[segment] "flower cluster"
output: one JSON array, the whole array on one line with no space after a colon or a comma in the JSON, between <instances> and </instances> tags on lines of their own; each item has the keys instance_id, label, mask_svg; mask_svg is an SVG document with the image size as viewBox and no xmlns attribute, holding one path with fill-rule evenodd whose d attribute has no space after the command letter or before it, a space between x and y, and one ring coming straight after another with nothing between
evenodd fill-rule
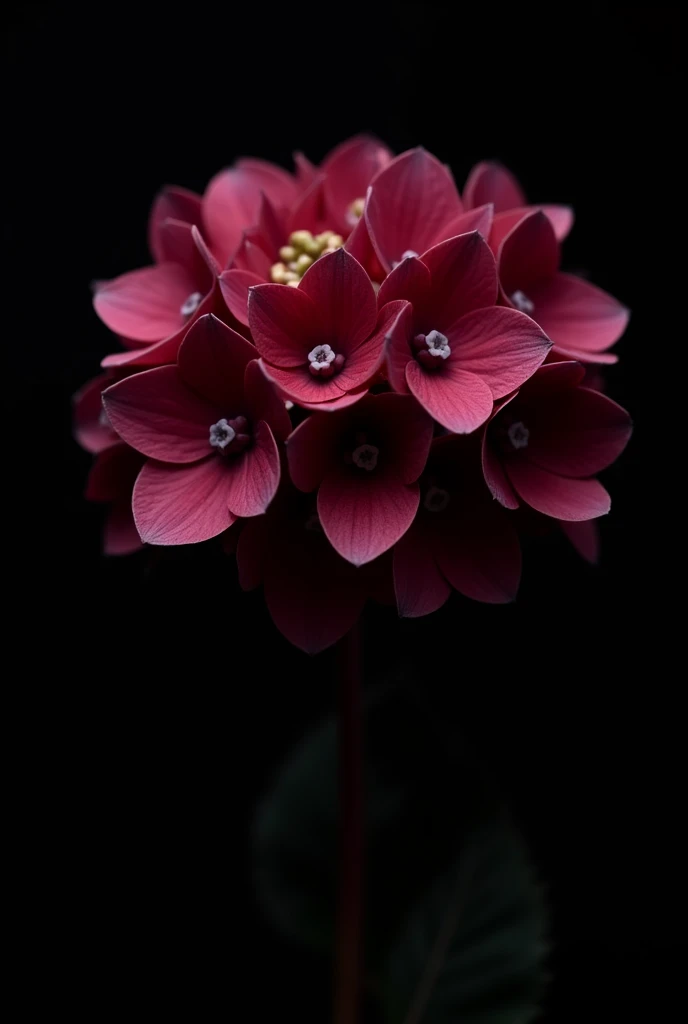
<instances>
[{"instance_id":1,"label":"flower cluster","mask_svg":"<svg viewBox=\"0 0 688 1024\"><path fill-rule=\"evenodd\" d=\"M268 608L281 632L307 651L321 650L348 631L369 597L396 602L402 616L421 616L440 608L453 589L480 602L505 602L515 598L521 571L519 530L533 516L561 528L586 559L596 559L595 518L608 512L611 499L595 475L620 455L632 431L628 414L602 393L593 367L617 361L610 349L624 331L629 311L591 283L559 270L561 243L573 225L573 212L565 206L529 205L515 178L499 164L482 163L472 170L461 198L448 168L421 148L394 157L378 140L359 136L337 147L318 168L297 153L295 175L260 160L243 160L213 178L203 196L169 187L155 199L148 226L153 265L95 285L94 310L125 348L103 359L103 371L75 397L76 437L95 457L86 496L111 504L104 540L107 553L127 553L144 544L190 545L222 535L225 550L235 552L242 587L263 585Z\"/></svg>"}]
</instances>

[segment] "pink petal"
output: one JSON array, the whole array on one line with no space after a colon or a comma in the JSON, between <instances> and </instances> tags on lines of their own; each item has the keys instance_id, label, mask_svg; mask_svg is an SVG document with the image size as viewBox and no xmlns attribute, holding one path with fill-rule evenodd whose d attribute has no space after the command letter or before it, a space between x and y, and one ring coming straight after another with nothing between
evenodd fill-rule
<instances>
[{"instance_id":1,"label":"pink petal","mask_svg":"<svg viewBox=\"0 0 688 1024\"><path fill-rule=\"evenodd\" d=\"M259 361L254 358L246 367L244 381L244 387L246 411L252 422L256 423L260 420L264 420L270 427L277 440L284 441L292 430L291 421L283 400L265 374Z\"/></svg>"},{"instance_id":2,"label":"pink petal","mask_svg":"<svg viewBox=\"0 0 688 1024\"><path fill-rule=\"evenodd\" d=\"M231 313L242 323L248 326L248 305L249 287L265 283L265 279L251 272L236 269L225 271L219 278L220 287L224 299Z\"/></svg>"},{"instance_id":3,"label":"pink petal","mask_svg":"<svg viewBox=\"0 0 688 1024\"><path fill-rule=\"evenodd\" d=\"M197 543L219 535L231 525L234 519L227 506L227 496L230 485L230 478L222 457L214 455L202 461L188 466L172 466L150 461L145 464L138 477L133 491L133 509L135 522L142 540L147 543L162 545L173 545Z\"/></svg>"},{"instance_id":4,"label":"pink petal","mask_svg":"<svg viewBox=\"0 0 688 1024\"><path fill-rule=\"evenodd\" d=\"M596 520L585 520L574 522L561 520L559 524L567 538L579 554L587 561L592 564L597 564L600 556L600 543L599 528Z\"/></svg>"},{"instance_id":5,"label":"pink petal","mask_svg":"<svg viewBox=\"0 0 688 1024\"><path fill-rule=\"evenodd\" d=\"M303 189L308 188L319 175L318 168L301 152L296 151L293 155L293 158L296 171L297 184Z\"/></svg>"},{"instance_id":6,"label":"pink petal","mask_svg":"<svg viewBox=\"0 0 688 1024\"><path fill-rule=\"evenodd\" d=\"M160 238L160 229L163 223L168 219L199 225L202 221L202 201L200 196L183 188L174 186L163 189L155 198L149 218L149 249L156 263L165 262L169 257L165 255L165 241Z\"/></svg>"},{"instance_id":7,"label":"pink petal","mask_svg":"<svg viewBox=\"0 0 688 1024\"><path fill-rule=\"evenodd\" d=\"M559 519L576 521L596 518L609 512L610 506L610 498L604 487L595 479L574 480L551 473L534 465L526 459L511 458L506 465L506 471L513 486L522 500L543 514Z\"/></svg>"},{"instance_id":8,"label":"pink petal","mask_svg":"<svg viewBox=\"0 0 688 1024\"><path fill-rule=\"evenodd\" d=\"M189 463L209 455L212 450L209 443L209 429L224 413L196 395L184 383L176 366L165 366L135 374L108 388L103 395L104 404L111 422L123 440L146 456L173 463Z\"/></svg>"},{"instance_id":9,"label":"pink petal","mask_svg":"<svg viewBox=\"0 0 688 1024\"><path fill-rule=\"evenodd\" d=\"M133 486L144 460L140 454L121 442L101 452L93 462L88 478L85 494L87 500L97 502L130 501Z\"/></svg>"},{"instance_id":10,"label":"pink petal","mask_svg":"<svg viewBox=\"0 0 688 1024\"><path fill-rule=\"evenodd\" d=\"M487 502L466 505L453 520L450 516L444 520L435 536L434 551L439 568L446 578L458 591L471 599L488 603L506 603L515 599L521 577L521 552L517 535L507 513L497 504Z\"/></svg>"},{"instance_id":11,"label":"pink petal","mask_svg":"<svg viewBox=\"0 0 688 1024\"><path fill-rule=\"evenodd\" d=\"M413 306L409 303L395 300L382 308L385 309L392 306L397 309L396 317L388 329L385 340L385 356L389 382L394 391L401 393L408 393L408 386L406 382L406 367L411 358L410 341L413 336L414 325L413 316Z\"/></svg>"},{"instance_id":12,"label":"pink petal","mask_svg":"<svg viewBox=\"0 0 688 1024\"><path fill-rule=\"evenodd\" d=\"M418 257L408 257L400 262L384 280L378 293L378 304L380 308L391 301L402 299L410 301L418 312L424 310L431 293L432 281L428 267Z\"/></svg>"},{"instance_id":13,"label":"pink petal","mask_svg":"<svg viewBox=\"0 0 688 1024\"><path fill-rule=\"evenodd\" d=\"M482 466L484 479L492 495L500 504L509 509L515 509L519 507L519 502L502 466L501 459L490 442L489 432L486 428L483 434L482 443Z\"/></svg>"},{"instance_id":14,"label":"pink petal","mask_svg":"<svg viewBox=\"0 0 688 1024\"><path fill-rule=\"evenodd\" d=\"M492 413L493 399L490 387L478 376L462 369L450 359L437 371L425 371L413 358L406 366L406 381L411 392L425 410L447 429L455 433L470 433L487 420Z\"/></svg>"},{"instance_id":15,"label":"pink petal","mask_svg":"<svg viewBox=\"0 0 688 1024\"><path fill-rule=\"evenodd\" d=\"M474 231L478 231L486 241L489 239L495 211L491 202L471 210L467 210L446 224L443 230L444 237L449 238L461 234Z\"/></svg>"},{"instance_id":16,"label":"pink petal","mask_svg":"<svg viewBox=\"0 0 688 1024\"><path fill-rule=\"evenodd\" d=\"M264 513L275 495L279 484L280 474L280 465L279 452L270 428L265 422L261 421L254 426L253 443L249 449L238 456L225 458L225 472L228 478L226 497L228 507L233 516L242 517L251 517Z\"/></svg>"},{"instance_id":17,"label":"pink petal","mask_svg":"<svg viewBox=\"0 0 688 1024\"><path fill-rule=\"evenodd\" d=\"M270 162L251 157L238 160L236 164L237 170L249 176L259 185L260 189L276 208L285 208L291 205L297 198L299 194L299 189L293 176L281 167Z\"/></svg>"},{"instance_id":18,"label":"pink petal","mask_svg":"<svg viewBox=\"0 0 688 1024\"><path fill-rule=\"evenodd\" d=\"M369 235L366 221L363 215L353 228L345 243L346 250L368 271L373 261L377 264L377 257ZM384 277L384 270L382 273Z\"/></svg>"},{"instance_id":19,"label":"pink petal","mask_svg":"<svg viewBox=\"0 0 688 1024\"><path fill-rule=\"evenodd\" d=\"M94 298L94 307L101 320L114 332L137 341L150 342L160 340L180 329L184 323L181 308L190 295L196 290L194 282L185 269L174 263L165 263L128 273L99 286Z\"/></svg>"},{"instance_id":20,"label":"pink petal","mask_svg":"<svg viewBox=\"0 0 688 1024\"><path fill-rule=\"evenodd\" d=\"M95 454L118 442L118 437L105 415L101 396L104 389L113 382L109 374L102 374L87 382L73 397L74 421L74 432L77 442L86 450Z\"/></svg>"},{"instance_id":21,"label":"pink petal","mask_svg":"<svg viewBox=\"0 0 688 1024\"><path fill-rule=\"evenodd\" d=\"M550 222L541 210L536 210L519 221L501 243L498 255L498 266L501 285L506 296L510 298L515 291L523 291L530 299L532 290L539 284L553 277L558 270L559 260L559 246Z\"/></svg>"},{"instance_id":22,"label":"pink petal","mask_svg":"<svg viewBox=\"0 0 688 1024\"><path fill-rule=\"evenodd\" d=\"M385 269L388 273L406 251L423 252L443 236L443 228L464 210L452 178L445 167L425 150L419 148L407 152L393 160L374 178L365 213L371 240Z\"/></svg>"},{"instance_id":23,"label":"pink petal","mask_svg":"<svg viewBox=\"0 0 688 1024\"><path fill-rule=\"evenodd\" d=\"M191 281L193 281L195 290L205 294L209 291L215 276L219 273L220 269L196 227L182 221L167 219L159 226L159 239L161 248L165 255L165 261L180 265L188 274Z\"/></svg>"},{"instance_id":24,"label":"pink petal","mask_svg":"<svg viewBox=\"0 0 688 1024\"><path fill-rule=\"evenodd\" d=\"M348 233L352 226L351 219L346 216L354 199L365 197L368 185L377 172L392 160L390 151L376 139L366 136L357 136L337 146L324 160L321 169L325 176L324 189L326 209L332 220L332 225L344 234Z\"/></svg>"},{"instance_id":25,"label":"pink petal","mask_svg":"<svg viewBox=\"0 0 688 1024\"><path fill-rule=\"evenodd\" d=\"M341 464L330 469L319 488L317 503L319 517L325 534L336 551L345 559L355 565L367 563L393 546L403 535L412 523L419 504L419 489L417 484L406 485L394 474L374 471L370 472Z\"/></svg>"},{"instance_id":26,"label":"pink petal","mask_svg":"<svg viewBox=\"0 0 688 1024\"><path fill-rule=\"evenodd\" d=\"M426 321L426 332L435 329L447 334L453 329L459 319L469 312L486 307L494 306L498 295L497 272L494 257L485 241L477 231L447 239L424 253L421 258L430 271L432 283L431 290L423 316Z\"/></svg>"},{"instance_id":27,"label":"pink petal","mask_svg":"<svg viewBox=\"0 0 688 1024\"><path fill-rule=\"evenodd\" d=\"M311 299L317 310L318 327L321 332L321 342L330 344L334 350L347 356L357 348L371 333L375 326L377 314L377 300L369 278L362 266L345 249L341 248L320 258L306 271L297 290Z\"/></svg>"},{"instance_id":28,"label":"pink petal","mask_svg":"<svg viewBox=\"0 0 688 1024\"><path fill-rule=\"evenodd\" d=\"M572 208L564 205L546 204L539 207L545 214L552 225L556 237L559 242L563 241L567 236L573 226L574 220L574 212Z\"/></svg>"},{"instance_id":29,"label":"pink petal","mask_svg":"<svg viewBox=\"0 0 688 1024\"><path fill-rule=\"evenodd\" d=\"M257 348L266 361L274 366L286 368L306 365L308 353L315 345L324 341L320 327L317 307L301 286L294 288L279 284L264 284L251 289L249 295L248 312L250 329Z\"/></svg>"},{"instance_id":30,"label":"pink petal","mask_svg":"<svg viewBox=\"0 0 688 1024\"><path fill-rule=\"evenodd\" d=\"M525 196L515 176L503 166L495 162L483 162L476 165L470 173L465 187L463 196L465 205L470 209L488 203L493 203L495 212L498 213L518 207L524 206L526 202Z\"/></svg>"},{"instance_id":31,"label":"pink petal","mask_svg":"<svg viewBox=\"0 0 688 1024\"><path fill-rule=\"evenodd\" d=\"M224 411L222 415L231 417L244 411L243 384L246 367L251 360L257 359L258 354L254 346L213 315L206 315L197 320L187 333L178 353L178 365L179 375L184 384L209 404Z\"/></svg>"},{"instance_id":32,"label":"pink petal","mask_svg":"<svg viewBox=\"0 0 688 1024\"><path fill-rule=\"evenodd\" d=\"M448 363L457 368L479 376L490 389L494 398L501 397L518 387L534 373L544 360L551 348L550 341L534 320L516 310L503 307L494 307L473 311L460 319L448 336L452 351Z\"/></svg>"},{"instance_id":33,"label":"pink petal","mask_svg":"<svg viewBox=\"0 0 688 1024\"><path fill-rule=\"evenodd\" d=\"M324 179L320 174L299 197L289 210L285 225L285 240L294 230L308 230L315 234L327 229L324 195Z\"/></svg>"},{"instance_id":34,"label":"pink petal","mask_svg":"<svg viewBox=\"0 0 688 1024\"><path fill-rule=\"evenodd\" d=\"M370 382L380 369L384 360L386 340L395 325L404 303L394 302L382 307L379 312L372 335L352 352L340 373L334 379L340 389L346 392L357 390Z\"/></svg>"},{"instance_id":35,"label":"pink petal","mask_svg":"<svg viewBox=\"0 0 688 1024\"><path fill-rule=\"evenodd\" d=\"M445 603L451 592L451 588L437 566L429 539L424 528L415 522L394 547L394 585L398 609L400 616L412 618L431 614Z\"/></svg>"},{"instance_id":36,"label":"pink petal","mask_svg":"<svg viewBox=\"0 0 688 1024\"><path fill-rule=\"evenodd\" d=\"M626 328L630 315L629 311L610 295L588 282L569 274L560 273L528 293L534 304L533 315L556 345L560 345L563 349L588 353L600 353L618 340Z\"/></svg>"},{"instance_id":37,"label":"pink petal","mask_svg":"<svg viewBox=\"0 0 688 1024\"><path fill-rule=\"evenodd\" d=\"M622 452L629 440L632 429L631 417L625 410L603 394L581 387L555 392L551 397L542 396L528 405L528 427L530 434L527 448L523 453L527 459L541 468L562 476L587 477L594 475L611 464Z\"/></svg>"},{"instance_id":38,"label":"pink petal","mask_svg":"<svg viewBox=\"0 0 688 1024\"><path fill-rule=\"evenodd\" d=\"M125 500L115 502L109 511L106 518L103 531L103 553L108 556L122 556L131 554L141 549L143 545L134 521L130 497Z\"/></svg>"},{"instance_id":39,"label":"pink petal","mask_svg":"<svg viewBox=\"0 0 688 1024\"><path fill-rule=\"evenodd\" d=\"M315 406L321 403L330 403L338 400L344 396L338 382L339 377L325 378L312 376L304 365L297 367L284 368L267 363L263 363L263 369L267 377L292 401L305 406Z\"/></svg>"},{"instance_id":40,"label":"pink petal","mask_svg":"<svg viewBox=\"0 0 688 1024\"><path fill-rule=\"evenodd\" d=\"M302 408L327 413L346 408L355 404L368 394L367 389L363 389L342 394L337 398L322 402L309 402L301 400L297 404Z\"/></svg>"},{"instance_id":41,"label":"pink petal","mask_svg":"<svg viewBox=\"0 0 688 1024\"><path fill-rule=\"evenodd\" d=\"M273 261L266 253L260 244L250 237L248 233L244 233L242 240L231 261L230 268L249 272L258 276L262 282L269 281L270 271Z\"/></svg>"}]
</instances>

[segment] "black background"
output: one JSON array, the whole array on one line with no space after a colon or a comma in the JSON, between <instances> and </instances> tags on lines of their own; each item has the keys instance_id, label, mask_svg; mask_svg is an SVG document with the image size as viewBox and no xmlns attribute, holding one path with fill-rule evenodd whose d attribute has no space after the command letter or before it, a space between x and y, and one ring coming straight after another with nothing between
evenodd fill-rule
<instances>
[{"instance_id":1,"label":"black background","mask_svg":"<svg viewBox=\"0 0 688 1024\"><path fill-rule=\"evenodd\" d=\"M668 413L682 401L675 391L678 277L671 278L685 165L678 158L680 24L676 7L577 5L491 9L483 19L456 6L427 4L351 5L96 6L66 13L26 4L3 31L6 120L4 248L9 270L4 401L10 412L4 450L12 456L7 564L20 570L6 593L21 642L9 676L20 698L12 720L18 745L10 782L19 811L18 850L29 869L20 948L37 967L28 998L46 993L77 1020L177 1013L190 1019L236 1018L322 1020L327 1002L327 971L275 937L254 906L248 836L253 809L286 752L334 704L333 654L310 659L289 647L273 628L257 595L239 595L233 565L210 546L160 559L105 560L99 555L100 510L81 501L90 458L70 440L70 396L114 346L90 306L89 283L147 263L145 227L149 204L162 183L202 189L213 172L244 154L287 164L294 148L319 161L335 143L363 129L374 132L398 152L420 143L452 166L460 186L476 160L497 157L518 174L530 198L571 203L578 216L564 258L634 310L608 389L635 417L635 436L620 462L603 476L613 495L613 512L602 524L603 562L593 570L555 539L529 554L517 605L487 609L457 598L433 618L400 624L391 610L374 610L365 630L370 679L410 665L429 702L464 729L508 797L550 891L554 917L553 984L546 1021L666 1020L678 988L681 665L670 657L679 530L671 527L684 461L670 462Z\"/></svg>"}]
</instances>

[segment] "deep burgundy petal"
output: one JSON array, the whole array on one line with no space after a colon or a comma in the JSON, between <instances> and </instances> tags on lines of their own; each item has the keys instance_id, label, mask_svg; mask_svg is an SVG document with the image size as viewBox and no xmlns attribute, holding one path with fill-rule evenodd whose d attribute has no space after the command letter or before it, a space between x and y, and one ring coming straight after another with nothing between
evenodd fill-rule
<instances>
[{"instance_id":1,"label":"deep burgundy petal","mask_svg":"<svg viewBox=\"0 0 688 1024\"><path fill-rule=\"evenodd\" d=\"M224 299L230 311L240 323L248 326L248 305L249 289L253 286L265 283L265 279L253 272L237 269L233 269L224 272L219 279L220 288Z\"/></svg>"},{"instance_id":2,"label":"deep burgundy petal","mask_svg":"<svg viewBox=\"0 0 688 1024\"><path fill-rule=\"evenodd\" d=\"M479 376L490 389L494 398L500 398L521 385L541 365L551 348L551 343L541 328L529 317L515 310L504 307L493 307L474 311L461 318L452 329L447 332L452 351L448 362L451 366ZM443 367L440 376L445 372Z\"/></svg>"},{"instance_id":3,"label":"deep burgundy petal","mask_svg":"<svg viewBox=\"0 0 688 1024\"><path fill-rule=\"evenodd\" d=\"M449 238L461 234L474 231L478 231L486 241L489 240L494 216L494 209L491 202L473 209L465 211L446 224L443 230L444 237Z\"/></svg>"},{"instance_id":4,"label":"deep burgundy petal","mask_svg":"<svg viewBox=\"0 0 688 1024\"><path fill-rule=\"evenodd\" d=\"M421 148L402 154L385 167L375 178L367 201L365 214L371 239L385 270L389 272L408 250L421 254L442 237L444 227L464 211L454 183L446 168L434 157Z\"/></svg>"},{"instance_id":5,"label":"deep burgundy petal","mask_svg":"<svg viewBox=\"0 0 688 1024\"><path fill-rule=\"evenodd\" d=\"M521 575L521 551L517 535L507 513L496 503L482 502L474 504L469 502L464 508L460 507L456 516L444 518L434 538L434 552L439 568L449 582L461 593L474 600L490 603L505 603L515 599Z\"/></svg>"},{"instance_id":6,"label":"deep burgundy petal","mask_svg":"<svg viewBox=\"0 0 688 1024\"><path fill-rule=\"evenodd\" d=\"M377 300L369 278L362 266L345 249L341 248L320 258L305 272L298 289L298 293L305 293L312 301L316 308L321 342L329 344L337 352L348 356L369 336L375 327L377 312ZM287 287L286 291L296 291Z\"/></svg>"},{"instance_id":7,"label":"deep burgundy petal","mask_svg":"<svg viewBox=\"0 0 688 1024\"><path fill-rule=\"evenodd\" d=\"M610 498L604 487L596 479L570 479L549 472L536 466L526 459L513 458L508 460L505 467L511 483L522 500L544 514L558 519L576 521L596 518L609 512L610 506Z\"/></svg>"},{"instance_id":8,"label":"deep burgundy petal","mask_svg":"<svg viewBox=\"0 0 688 1024\"><path fill-rule=\"evenodd\" d=\"M490 443L489 432L486 428L482 440L482 468L485 481L494 498L507 509L515 509L519 507L519 501L504 470L499 456Z\"/></svg>"},{"instance_id":9,"label":"deep burgundy petal","mask_svg":"<svg viewBox=\"0 0 688 1024\"><path fill-rule=\"evenodd\" d=\"M258 350L266 361L274 366L285 368L306 365L308 353L316 345L327 340L322 337L319 320L319 312L313 301L301 287L293 288L280 284L266 284L250 289L248 306L250 330Z\"/></svg>"},{"instance_id":10,"label":"deep burgundy petal","mask_svg":"<svg viewBox=\"0 0 688 1024\"><path fill-rule=\"evenodd\" d=\"M337 442L345 426L349 421L339 416L316 413L306 419L290 434L286 444L290 476L296 487L305 492L313 491L318 487L336 457Z\"/></svg>"},{"instance_id":11,"label":"deep burgundy petal","mask_svg":"<svg viewBox=\"0 0 688 1024\"><path fill-rule=\"evenodd\" d=\"M101 320L116 333L140 342L151 342L160 340L180 329L185 324L181 309L185 302L196 289L194 282L185 268L173 263L166 263L125 274L111 281L99 285L94 297L94 307Z\"/></svg>"},{"instance_id":12,"label":"deep burgundy petal","mask_svg":"<svg viewBox=\"0 0 688 1024\"><path fill-rule=\"evenodd\" d=\"M202 201L200 196L188 190L175 186L165 188L156 196L151 209L148 228L149 248L154 260L158 263L164 262L168 258L165 254L166 250L165 240L160 238L160 230L163 223L169 219L199 225L202 221Z\"/></svg>"},{"instance_id":13,"label":"deep burgundy petal","mask_svg":"<svg viewBox=\"0 0 688 1024\"><path fill-rule=\"evenodd\" d=\"M554 343L567 350L593 354L602 352L616 342L624 332L630 316L629 311L612 296L586 281L572 275L560 273L532 290L529 296L534 304L533 317L537 320Z\"/></svg>"},{"instance_id":14,"label":"deep burgundy petal","mask_svg":"<svg viewBox=\"0 0 688 1024\"><path fill-rule=\"evenodd\" d=\"M412 396L386 393L367 397L361 407L353 414L367 416L377 422L378 430L382 436L385 449L384 456L388 465L392 466L397 476L405 483L410 483L418 479L426 465L433 434L433 425L430 417Z\"/></svg>"},{"instance_id":15,"label":"deep burgundy petal","mask_svg":"<svg viewBox=\"0 0 688 1024\"><path fill-rule=\"evenodd\" d=\"M93 462L88 478L85 493L86 500L97 502L110 502L126 500L130 503L132 489L144 461L142 456L127 445L119 442L100 453Z\"/></svg>"},{"instance_id":16,"label":"deep burgundy petal","mask_svg":"<svg viewBox=\"0 0 688 1024\"><path fill-rule=\"evenodd\" d=\"M399 263L385 279L378 293L378 305L381 307L391 301L403 299L410 301L419 312L424 309L431 293L432 281L428 267L418 257L408 257Z\"/></svg>"},{"instance_id":17,"label":"deep burgundy petal","mask_svg":"<svg viewBox=\"0 0 688 1024\"><path fill-rule=\"evenodd\" d=\"M497 273L494 257L483 237L476 231L448 239L424 253L421 258L431 273L431 291L423 316L427 319L426 332L434 329L448 334L465 314L484 307L494 306L498 294Z\"/></svg>"},{"instance_id":18,"label":"deep burgundy petal","mask_svg":"<svg viewBox=\"0 0 688 1024\"><path fill-rule=\"evenodd\" d=\"M253 359L246 367L244 381L244 389L247 413L252 422L256 423L260 420L264 420L270 427L274 435L278 441L284 441L292 430L291 421L283 400L265 374L259 361Z\"/></svg>"},{"instance_id":19,"label":"deep burgundy petal","mask_svg":"<svg viewBox=\"0 0 688 1024\"><path fill-rule=\"evenodd\" d=\"M145 464L135 484L133 495L134 519L143 542L160 545L173 545L197 543L219 535L231 525L234 519L227 506L229 480L223 458L213 455L203 461L187 466L173 466L150 461Z\"/></svg>"},{"instance_id":20,"label":"deep burgundy petal","mask_svg":"<svg viewBox=\"0 0 688 1024\"><path fill-rule=\"evenodd\" d=\"M600 553L600 543L599 528L596 520L586 520L574 522L561 520L560 525L562 530L575 549L585 560L594 565L599 561Z\"/></svg>"},{"instance_id":21,"label":"deep burgundy petal","mask_svg":"<svg viewBox=\"0 0 688 1024\"><path fill-rule=\"evenodd\" d=\"M525 205L526 201L524 193L514 175L503 166L495 162L486 161L478 164L471 170L464 189L463 197L466 207L473 208L488 203L494 204L495 214Z\"/></svg>"},{"instance_id":22,"label":"deep burgundy petal","mask_svg":"<svg viewBox=\"0 0 688 1024\"><path fill-rule=\"evenodd\" d=\"M176 366L165 366L135 374L108 388L103 395L104 404L111 422L118 433L128 444L146 456L170 463L190 463L210 454L209 429L224 414L189 389L183 381Z\"/></svg>"},{"instance_id":23,"label":"deep burgundy petal","mask_svg":"<svg viewBox=\"0 0 688 1024\"><path fill-rule=\"evenodd\" d=\"M244 404L243 393L244 373L249 362L256 359L258 354L254 346L213 315L206 315L197 320L189 330L179 350L178 361L179 375L188 388L217 408L225 410L223 415L230 417L242 412Z\"/></svg>"},{"instance_id":24,"label":"deep burgundy petal","mask_svg":"<svg viewBox=\"0 0 688 1024\"><path fill-rule=\"evenodd\" d=\"M230 512L236 517L250 517L259 515L265 512L276 493L280 477L280 464L279 453L275 440L269 427L265 422L261 421L254 426L253 443L249 449L235 458L229 457L225 459L225 471L228 478L227 501Z\"/></svg>"},{"instance_id":25,"label":"deep burgundy petal","mask_svg":"<svg viewBox=\"0 0 688 1024\"><path fill-rule=\"evenodd\" d=\"M501 243L498 255L498 266L500 282L505 295L509 298L517 291L522 291L531 299L531 291L539 284L553 277L557 273L559 262L559 247L551 223L541 210L536 210L522 218L511 230Z\"/></svg>"},{"instance_id":26,"label":"deep burgundy petal","mask_svg":"<svg viewBox=\"0 0 688 1024\"><path fill-rule=\"evenodd\" d=\"M107 374L102 374L87 382L73 397L74 421L74 432L77 442L86 450L95 454L114 444L119 440L106 415L101 398L103 390L112 383L112 378Z\"/></svg>"},{"instance_id":27,"label":"deep burgundy petal","mask_svg":"<svg viewBox=\"0 0 688 1024\"><path fill-rule=\"evenodd\" d=\"M314 406L323 403L331 403L346 397L343 393L338 383L338 377L333 377L328 379L312 376L304 365L297 367L284 368L264 362L263 368L266 375L281 391L288 398L299 405Z\"/></svg>"},{"instance_id":28,"label":"deep burgundy petal","mask_svg":"<svg viewBox=\"0 0 688 1024\"><path fill-rule=\"evenodd\" d=\"M424 529L416 521L394 547L394 585L399 614L403 617L414 618L430 614L442 606L450 595L451 588L437 566L430 541Z\"/></svg>"},{"instance_id":29,"label":"deep burgundy petal","mask_svg":"<svg viewBox=\"0 0 688 1024\"><path fill-rule=\"evenodd\" d=\"M375 471L369 472L343 465L331 467L319 488L317 503L319 517L326 535L333 547L345 559L355 565L367 563L393 546L411 525L419 504L419 489L417 484L406 485L394 474Z\"/></svg>"},{"instance_id":30,"label":"deep burgundy petal","mask_svg":"<svg viewBox=\"0 0 688 1024\"><path fill-rule=\"evenodd\" d=\"M387 307L396 307L397 313L388 330L385 339L385 354L388 378L391 386L397 393L408 393L408 386L406 382L406 367L412 356L409 344L413 336L414 327L413 308L410 303L393 300Z\"/></svg>"},{"instance_id":31,"label":"deep burgundy petal","mask_svg":"<svg viewBox=\"0 0 688 1024\"><path fill-rule=\"evenodd\" d=\"M134 521L131 505L131 497L115 502L109 510L105 522L103 530L103 553L108 556L122 556L131 554L141 549L143 545Z\"/></svg>"},{"instance_id":32,"label":"deep burgundy petal","mask_svg":"<svg viewBox=\"0 0 688 1024\"><path fill-rule=\"evenodd\" d=\"M350 206L355 199L365 198L368 185L377 172L391 160L391 152L377 139L363 135L349 139L338 146L324 159L321 169L325 176L324 191L326 211L332 219L331 226L345 234L355 225L350 213Z\"/></svg>"},{"instance_id":33,"label":"deep burgundy petal","mask_svg":"<svg viewBox=\"0 0 688 1024\"><path fill-rule=\"evenodd\" d=\"M492 413L493 399L490 387L478 376L462 369L450 360L438 371L425 371L416 360L410 360L406 367L406 381L411 392L426 411L443 426L454 433L470 433L487 420Z\"/></svg>"}]
</instances>

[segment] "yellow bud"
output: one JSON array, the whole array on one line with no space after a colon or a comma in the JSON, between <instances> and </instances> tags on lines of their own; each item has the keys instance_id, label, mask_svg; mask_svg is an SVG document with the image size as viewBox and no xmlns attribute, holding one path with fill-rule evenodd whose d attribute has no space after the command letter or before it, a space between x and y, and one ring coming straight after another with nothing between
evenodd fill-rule
<instances>
[{"instance_id":1,"label":"yellow bud","mask_svg":"<svg viewBox=\"0 0 688 1024\"><path fill-rule=\"evenodd\" d=\"M320 243L324 246L328 244L331 237L333 233L331 230L327 230L315 236L316 241Z\"/></svg>"},{"instance_id":2,"label":"yellow bud","mask_svg":"<svg viewBox=\"0 0 688 1024\"><path fill-rule=\"evenodd\" d=\"M365 204L365 198L359 197L353 201L350 207L350 211L353 216L358 219L363 215Z\"/></svg>"},{"instance_id":3,"label":"yellow bud","mask_svg":"<svg viewBox=\"0 0 688 1024\"><path fill-rule=\"evenodd\" d=\"M286 282L288 286L296 288L299 286L299 280L291 280L287 282Z\"/></svg>"},{"instance_id":4,"label":"yellow bud","mask_svg":"<svg viewBox=\"0 0 688 1024\"><path fill-rule=\"evenodd\" d=\"M298 264L296 259L294 260L288 264L288 268L289 270L294 272L298 272Z\"/></svg>"},{"instance_id":5,"label":"yellow bud","mask_svg":"<svg viewBox=\"0 0 688 1024\"><path fill-rule=\"evenodd\" d=\"M300 277L296 273L292 271L286 270L283 277L283 283L290 283L294 282L298 283Z\"/></svg>"},{"instance_id":6,"label":"yellow bud","mask_svg":"<svg viewBox=\"0 0 688 1024\"><path fill-rule=\"evenodd\" d=\"M311 266L314 261L309 255L303 254L298 257L294 269L302 274Z\"/></svg>"},{"instance_id":7,"label":"yellow bud","mask_svg":"<svg viewBox=\"0 0 688 1024\"><path fill-rule=\"evenodd\" d=\"M337 234L332 234L329 240L328 244L329 248L335 249L343 246L344 240L342 236Z\"/></svg>"},{"instance_id":8,"label":"yellow bud","mask_svg":"<svg viewBox=\"0 0 688 1024\"><path fill-rule=\"evenodd\" d=\"M326 255L331 254L337 251L335 248L329 247L324 249L321 255Z\"/></svg>"},{"instance_id":9,"label":"yellow bud","mask_svg":"<svg viewBox=\"0 0 688 1024\"><path fill-rule=\"evenodd\" d=\"M284 264L279 262L272 265L270 272L271 280L275 283L283 283L285 280L285 274L287 273L287 269Z\"/></svg>"},{"instance_id":10,"label":"yellow bud","mask_svg":"<svg viewBox=\"0 0 688 1024\"><path fill-rule=\"evenodd\" d=\"M295 260L298 254L296 249L291 246L283 246L279 251L280 259L285 263L289 263Z\"/></svg>"},{"instance_id":11,"label":"yellow bud","mask_svg":"<svg viewBox=\"0 0 688 1024\"><path fill-rule=\"evenodd\" d=\"M308 244L313 242L312 234L308 231L304 230L299 230L293 232L289 237L289 244L298 250L305 250Z\"/></svg>"},{"instance_id":12,"label":"yellow bud","mask_svg":"<svg viewBox=\"0 0 688 1024\"><path fill-rule=\"evenodd\" d=\"M304 244L303 249L305 253L311 256L316 258L320 255L322 247L321 244L311 237L308 242Z\"/></svg>"}]
</instances>

